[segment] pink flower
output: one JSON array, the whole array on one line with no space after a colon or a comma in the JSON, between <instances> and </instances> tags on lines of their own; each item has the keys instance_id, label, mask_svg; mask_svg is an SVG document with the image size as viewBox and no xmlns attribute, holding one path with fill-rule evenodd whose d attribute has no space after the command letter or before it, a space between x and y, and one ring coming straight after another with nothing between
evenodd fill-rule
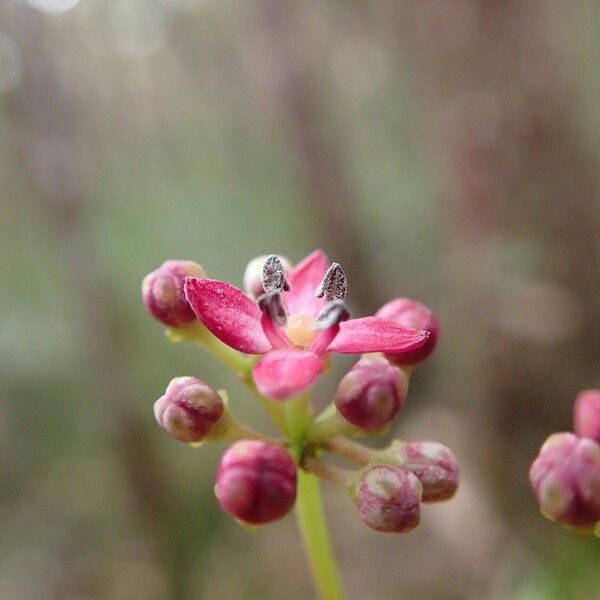
<instances>
[{"instance_id":1,"label":"pink flower","mask_svg":"<svg viewBox=\"0 0 600 600\"><path fill-rule=\"evenodd\" d=\"M157 320L171 327L181 327L197 320L184 295L184 281L187 276L205 277L205 273L201 265L191 261L177 260L167 260L159 267L145 277L142 283L142 298L148 312Z\"/></svg>"},{"instance_id":2,"label":"pink flower","mask_svg":"<svg viewBox=\"0 0 600 600\"><path fill-rule=\"evenodd\" d=\"M403 326L428 331L430 335L426 343L412 351L399 354L387 353L386 358L394 364L401 366L415 366L429 357L436 347L440 331L439 320L433 311L425 305L417 301L407 298L397 298L388 302L377 311L376 316L380 318L389 320Z\"/></svg>"},{"instance_id":3,"label":"pink flower","mask_svg":"<svg viewBox=\"0 0 600 600\"><path fill-rule=\"evenodd\" d=\"M530 480L542 512L548 518L568 526L578 528L589 528L600 521L600 445L590 438L581 438L573 433L554 433L546 440L530 470Z\"/></svg>"},{"instance_id":4,"label":"pink flower","mask_svg":"<svg viewBox=\"0 0 600 600\"><path fill-rule=\"evenodd\" d=\"M408 378L400 368L390 365L388 361L382 357L374 358L368 357L358 361L342 379L335 393L334 400L338 410L345 420L359 428L369 431L375 431L379 430L392 421L402 406L408 390Z\"/></svg>"},{"instance_id":5,"label":"pink flower","mask_svg":"<svg viewBox=\"0 0 600 600\"><path fill-rule=\"evenodd\" d=\"M600 444L600 389L589 389L581 392L577 397L574 408L574 430L577 436L591 438Z\"/></svg>"},{"instance_id":6,"label":"pink flower","mask_svg":"<svg viewBox=\"0 0 600 600\"><path fill-rule=\"evenodd\" d=\"M357 486L357 502L362 520L371 528L381 532L400 533L407 532L415 528L420 523L420 504L422 497L422 484L414 474L400 468L388 465L376 465L363 474Z\"/></svg>"},{"instance_id":7,"label":"pink flower","mask_svg":"<svg viewBox=\"0 0 600 600\"><path fill-rule=\"evenodd\" d=\"M254 368L253 377L259 392L273 400L284 400L310 389L324 369L327 357L330 352L353 354L380 352L398 354L409 353L425 344L429 336L428 332L403 327L389 320L373 317L351 319L343 301L346 290L346 277L338 264L330 264L325 254L318 249L302 261L287 275L279 259L273 254L267 259L263 272L263 284L265 292L256 303L239 289L225 282L205 278L187 277L184 287L186 298L199 320L220 340L239 351L249 354L264 355Z\"/></svg>"},{"instance_id":8,"label":"pink flower","mask_svg":"<svg viewBox=\"0 0 600 600\"><path fill-rule=\"evenodd\" d=\"M281 518L289 512L295 503L297 478L296 467L292 458L286 450L279 446L256 440L241 440L232 445L223 456L218 470L215 491L219 503L224 510L241 521L251 524L264 524Z\"/></svg>"},{"instance_id":9,"label":"pink flower","mask_svg":"<svg viewBox=\"0 0 600 600\"><path fill-rule=\"evenodd\" d=\"M223 401L216 391L204 382L193 377L177 377L170 382L164 394L154 403L154 413L157 421L167 432L180 441L189 443L198 442L206 438L222 416L224 411Z\"/></svg>"}]
</instances>

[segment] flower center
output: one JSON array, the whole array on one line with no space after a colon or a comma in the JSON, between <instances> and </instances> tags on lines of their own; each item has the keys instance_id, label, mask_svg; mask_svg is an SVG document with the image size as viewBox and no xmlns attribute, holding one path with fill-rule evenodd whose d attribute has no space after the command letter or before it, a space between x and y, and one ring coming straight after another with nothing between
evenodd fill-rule
<instances>
[{"instance_id":1,"label":"flower center","mask_svg":"<svg viewBox=\"0 0 600 600\"><path fill-rule=\"evenodd\" d=\"M317 335L317 332L314 327L315 325L315 319L309 315L297 314L288 316L286 329L285 331L288 338L295 346L307 347L313 342Z\"/></svg>"}]
</instances>

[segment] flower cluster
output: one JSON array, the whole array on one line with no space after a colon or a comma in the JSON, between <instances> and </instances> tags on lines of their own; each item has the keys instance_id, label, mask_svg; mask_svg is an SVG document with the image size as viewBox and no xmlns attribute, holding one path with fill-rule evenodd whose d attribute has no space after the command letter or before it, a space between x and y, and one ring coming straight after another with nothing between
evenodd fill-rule
<instances>
[{"instance_id":1,"label":"flower cluster","mask_svg":"<svg viewBox=\"0 0 600 600\"><path fill-rule=\"evenodd\" d=\"M243 524L263 524L285 516L296 503L298 480L308 472L344 486L358 507L358 513L366 524L377 531L405 532L419 523L421 503L444 500L452 497L458 486L458 463L449 449L435 442L406 443L396 440L384 451L374 451L350 438L385 433L405 402L412 370L434 351L440 327L435 314L423 304L406 298L394 299L372 316L352 319L345 301L348 285L340 264L330 263L324 253L317 250L294 267L286 258L274 255L257 257L249 263L243 276L244 291L222 281L208 278L200 265L189 261L169 260L144 279L141 292L148 312L166 326L170 340L197 342L236 372L242 382L251 388L280 430L280 437L272 437L252 429L234 418L227 394L192 376L174 378L153 407L158 424L177 440L197 446L211 440L233 442L223 456L217 472L215 491L220 506ZM315 417L309 395L318 378L327 371L331 353L362 355L340 382L331 404ZM321 458L326 451L336 453L357 464L355 470L343 469Z\"/></svg>"},{"instance_id":2,"label":"flower cluster","mask_svg":"<svg viewBox=\"0 0 600 600\"><path fill-rule=\"evenodd\" d=\"M566 432L556 433L550 436L543 445L530 470L530 480L543 515L567 527L585 532L594 530L600 535L600 389L582 391L577 397L574 407L574 433Z\"/></svg>"}]
</instances>

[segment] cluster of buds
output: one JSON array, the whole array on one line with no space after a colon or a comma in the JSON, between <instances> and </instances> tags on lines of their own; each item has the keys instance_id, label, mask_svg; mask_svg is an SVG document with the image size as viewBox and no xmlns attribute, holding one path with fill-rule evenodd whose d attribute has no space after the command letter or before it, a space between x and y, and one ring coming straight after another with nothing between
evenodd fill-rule
<instances>
[{"instance_id":1,"label":"cluster of buds","mask_svg":"<svg viewBox=\"0 0 600 600\"><path fill-rule=\"evenodd\" d=\"M574 407L574 433L562 432L551 435L543 445L530 470L530 480L542 513L545 517L566 527L584 532L595 531L600 534L600 389L582 391L577 397Z\"/></svg>"},{"instance_id":2,"label":"cluster of buds","mask_svg":"<svg viewBox=\"0 0 600 600\"><path fill-rule=\"evenodd\" d=\"M352 319L345 301L348 284L340 264L330 263L322 251L316 251L294 267L287 259L275 255L261 256L249 262L243 277L244 290L207 277L201 265L187 261L167 261L143 280L142 295L148 312L166 327L171 341L190 341L200 344L234 370L242 382L252 388L280 430L279 437L266 436L235 419L225 393L192 376L174 378L153 407L157 422L176 440L196 446L209 441L233 442L222 457L217 473L215 491L220 506L241 523L255 525L271 522L286 515L296 503L298 472L308 472L345 487L356 504L362 521L377 531L407 532L419 524L421 504L449 499L458 487L458 464L451 450L435 442L393 442L386 450L374 451L350 438L385 433L405 403L412 371L433 352L439 335L439 323L433 312L421 303L401 297L384 305L374 316ZM357 354L360 358L341 380L330 405L315 417L310 404L310 390L327 369L330 353ZM327 452L337 453L356 464L355 470L343 469L321 458Z\"/></svg>"}]
</instances>

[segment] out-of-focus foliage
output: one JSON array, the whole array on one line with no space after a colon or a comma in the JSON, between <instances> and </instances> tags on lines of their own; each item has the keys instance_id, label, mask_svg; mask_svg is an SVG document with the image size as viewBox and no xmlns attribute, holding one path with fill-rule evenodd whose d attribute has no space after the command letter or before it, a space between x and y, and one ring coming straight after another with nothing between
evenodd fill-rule
<instances>
[{"instance_id":1,"label":"out-of-focus foliage","mask_svg":"<svg viewBox=\"0 0 600 600\"><path fill-rule=\"evenodd\" d=\"M552 431L570 428L570 406L579 389L600 385L600 300L592 303L600 261L599 215L600 71L599 7L590 0L561 9L560 2L511 3L510 10L484 0L465 0L449 15L433 1L399 3L178 0L2 0L0 10L0 599L308 598L313 592L291 517L250 535L219 512L212 490L220 448L191 449L165 436L152 420L152 404L172 377L194 374L229 392L236 415L262 427L252 400L231 375L195 347L170 344L140 305L140 279L168 257L199 261L211 276L241 284L243 269L252 256L275 251L297 260L319 245L345 265L354 312L368 314L394 295L410 295L432 305L444 324L442 343L432 364L417 373L397 434L416 440L425 432L455 449L463 470L462 488L451 504L429 508L426 523L409 536L380 537L365 529L346 497L327 489L327 507L350 598L447 598L590 599L600 590L599 542L560 530L538 515L527 481L527 468L541 442ZM330 376L318 389L318 403L324 406L351 359L336 359Z\"/></svg>"}]
</instances>

